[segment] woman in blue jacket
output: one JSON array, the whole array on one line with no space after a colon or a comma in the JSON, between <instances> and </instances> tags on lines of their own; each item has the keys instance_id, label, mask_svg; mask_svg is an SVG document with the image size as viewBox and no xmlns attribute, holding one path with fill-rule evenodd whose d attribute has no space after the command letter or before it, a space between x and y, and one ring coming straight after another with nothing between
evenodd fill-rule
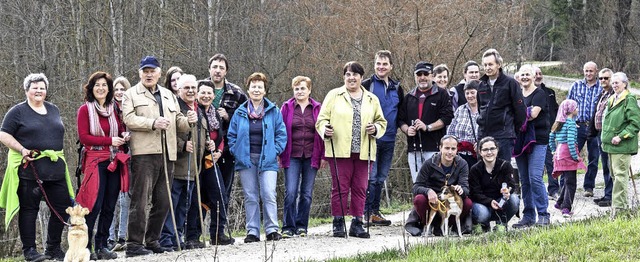
<instances>
[{"instance_id":1,"label":"woman in blue jacket","mask_svg":"<svg viewBox=\"0 0 640 262\"><path fill-rule=\"evenodd\" d=\"M263 221L267 240L280 240L281 236L278 232L276 193L277 172L279 168L277 157L285 148L287 139L286 130L281 113L274 103L265 98L267 87L267 77L262 73L253 73L248 78L246 82L249 100L239 106L231 120L228 132L228 142L230 151L236 158L235 170L239 172L245 198L246 220L247 235L243 242L248 243L260 241L260 213L259 204L262 200L264 217Z\"/></svg>"}]
</instances>

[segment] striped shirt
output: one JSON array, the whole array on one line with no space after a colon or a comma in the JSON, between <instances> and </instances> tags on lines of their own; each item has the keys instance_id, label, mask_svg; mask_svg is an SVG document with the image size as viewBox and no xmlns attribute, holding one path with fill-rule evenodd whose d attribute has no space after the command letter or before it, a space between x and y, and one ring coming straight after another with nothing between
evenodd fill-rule
<instances>
[{"instance_id":1,"label":"striped shirt","mask_svg":"<svg viewBox=\"0 0 640 262\"><path fill-rule=\"evenodd\" d=\"M561 129L559 131L550 133L549 144L548 144L550 148L551 152L555 152L558 145L563 144L563 143L567 144L571 155L573 159L578 159L578 153L576 149L577 139L577 131L576 122L571 118L567 118Z\"/></svg>"},{"instance_id":2,"label":"striped shirt","mask_svg":"<svg viewBox=\"0 0 640 262\"><path fill-rule=\"evenodd\" d=\"M457 137L460 141L464 141L472 143L476 143L477 130L478 126L476 122L480 112L472 113L468 105L469 104L463 104L456 109L454 116L451 123L447 129L447 135L452 135Z\"/></svg>"},{"instance_id":3,"label":"striped shirt","mask_svg":"<svg viewBox=\"0 0 640 262\"><path fill-rule=\"evenodd\" d=\"M588 86L588 85L585 79L575 81L568 93L567 99L571 99L576 101L578 105L578 115L575 121L579 123L584 122L589 122L595 110L597 102L598 95L602 92L602 88L598 80L593 86Z\"/></svg>"}]
</instances>

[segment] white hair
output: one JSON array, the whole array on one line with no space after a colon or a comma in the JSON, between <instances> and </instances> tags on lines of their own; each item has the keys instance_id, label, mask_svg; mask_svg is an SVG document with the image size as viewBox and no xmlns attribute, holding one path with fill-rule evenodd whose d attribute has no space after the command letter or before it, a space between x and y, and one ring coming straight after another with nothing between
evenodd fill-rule
<instances>
[{"instance_id":1,"label":"white hair","mask_svg":"<svg viewBox=\"0 0 640 262\"><path fill-rule=\"evenodd\" d=\"M42 73L32 73L34 74L30 74L24 79L23 86L24 90L27 91L32 83L43 82L45 83L45 88L48 89L49 83L49 82L46 76Z\"/></svg>"}]
</instances>

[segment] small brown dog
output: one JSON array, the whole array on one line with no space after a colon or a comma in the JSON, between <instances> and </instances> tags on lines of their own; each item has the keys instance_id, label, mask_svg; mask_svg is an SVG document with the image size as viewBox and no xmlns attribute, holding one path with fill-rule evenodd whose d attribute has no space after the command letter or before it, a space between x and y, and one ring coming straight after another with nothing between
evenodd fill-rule
<instances>
[{"instance_id":1,"label":"small brown dog","mask_svg":"<svg viewBox=\"0 0 640 262\"><path fill-rule=\"evenodd\" d=\"M460 223L460 217L462 212L462 208L463 204L461 196L457 192L453 186L444 186L441 192L438 196L438 203L435 207L430 204L430 208L428 210L428 222L425 228L424 232L428 235L431 224L436 214L440 214L441 220L440 226L443 236L448 236L448 231L449 227L448 222L450 216L455 216L456 225L458 229L458 236L462 238Z\"/></svg>"},{"instance_id":2,"label":"small brown dog","mask_svg":"<svg viewBox=\"0 0 640 262\"><path fill-rule=\"evenodd\" d=\"M68 245L69 247L65 255L64 260L66 262L86 262L90 261L90 252L87 248L88 240L88 227L86 223L85 216L89 214L89 210L79 205L75 205L74 207L68 207L66 211L70 216L69 220L68 237Z\"/></svg>"}]
</instances>

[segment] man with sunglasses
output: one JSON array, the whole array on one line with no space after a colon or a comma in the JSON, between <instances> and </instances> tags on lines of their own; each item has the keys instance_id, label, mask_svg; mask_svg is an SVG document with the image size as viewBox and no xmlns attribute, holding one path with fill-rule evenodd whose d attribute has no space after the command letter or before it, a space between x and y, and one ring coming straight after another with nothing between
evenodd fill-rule
<instances>
[{"instance_id":1,"label":"man with sunglasses","mask_svg":"<svg viewBox=\"0 0 640 262\"><path fill-rule=\"evenodd\" d=\"M416 64L414 72L416 87L409 92L404 98L398 110L398 115L397 120L402 131L407 135L408 149L408 160L411 172L412 180L415 184L418 173L423 162L428 160L439 150L438 147L440 140L446 133L446 125L451 123L453 116L453 111L448 93L445 89L438 87L433 81L433 64L422 61Z\"/></svg>"},{"instance_id":2,"label":"man with sunglasses","mask_svg":"<svg viewBox=\"0 0 640 262\"><path fill-rule=\"evenodd\" d=\"M586 142L587 143L588 159L588 165L583 185L585 197L593 197L593 190L595 186L595 179L598 167L598 160L600 153L598 137L588 137L590 123L595 111L598 100L598 95L602 93L602 89L600 82L596 76L597 72L597 64L591 61L584 64L583 69L584 79L579 80L574 83L568 92L567 99L571 99L576 101L578 105L578 114L576 121L578 128L578 150L581 151Z\"/></svg>"},{"instance_id":3,"label":"man with sunglasses","mask_svg":"<svg viewBox=\"0 0 640 262\"><path fill-rule=\"evenodd\" d=\"M477 120L479 139L488 136L494 137L500 150L497 157L510 162L517 131L521 130L526 120L526 108L521 88L517 81L504 73L502 67L504 61L496 49L489 49L482 55L482 63L486 74L480 78L481 82L477 93L478 107L480 114Z\"/></svg>"},{"instance_id":4,"label":"man with sunglasses","mask_svg":"<svg viewBox=\"0 0 640 262\"><path fill-rule=\"evenodd\" d=\"M609 97L614 94L614 93L611 83L611 78L613 74L612 70L607 68L600 70L598 79L602 88L601 92L598 96L596 107L589 126L589 139L594 138L598 140L597 142L600 152L600 156L602 163L603 174L605 183L604 197L594 199L594 202L601 207L607 207L611 206L612 193L613 187L613 181L610 175L608 154L602 150L602 144L600 135L602 130L603 116ZM595 185L595 174L593 177L585 177L585 185L587 178L594 178L588 182Z\"/></svg>"}]
</instances>

